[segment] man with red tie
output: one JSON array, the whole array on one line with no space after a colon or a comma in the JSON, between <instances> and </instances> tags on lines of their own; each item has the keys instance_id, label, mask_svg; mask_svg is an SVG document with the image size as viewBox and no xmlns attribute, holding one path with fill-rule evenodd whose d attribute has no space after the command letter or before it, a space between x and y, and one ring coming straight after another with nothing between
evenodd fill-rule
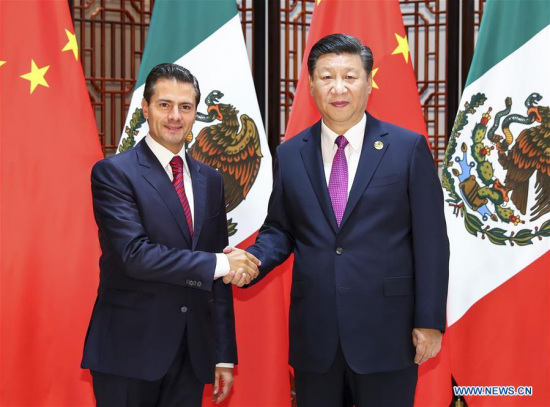
<instances>
[{"instance_id":1,"label":"man with red tie","mask_svg":"<svg viewBox=\"0 0 550 407\"><path fill-rule=\"evenodd\" d=\"M142 108L149 125L149 134L131 150L97 162L92 171L92 188L94 209L102 252L100 263L100 281L98 293L86 339L82 367L91 369L98 407L143 406L166 407L170 406L197 407L201 405L204 384L214 382L214 400L219 403L227 396L233 381L232 369L237 360L232 291L219 276L240 284L257 275L257 259L246 253L221 254L228 241L223 182L220 174L208 166L194 160L185 153L185 139L192 129L200 97L200 89L196 79L186 68L173 64L160 64L153 68L146 80Z\"/></svg>"},{"instance_id":2,"label":"man with red tie","mask_svg":"<svg viewBox=\"0 0 550 407\"><path fill-rule=\"evenodd\" d=\"M290 363L295 370L298 407L385 406L413 406L417 376L417 365L438 353L445 324L449 248L444 217L442 192L431 154L424 136L376 119L365 110L372 87L373 54L356 38L342 34L334 34L323 38L314 45L308 58L310 92L323 119L278 147L276 161L278 168L266 218L254 245L246 249L261 261L259 280L294 253L290 313Z\"/></svg>"}]
</instances>

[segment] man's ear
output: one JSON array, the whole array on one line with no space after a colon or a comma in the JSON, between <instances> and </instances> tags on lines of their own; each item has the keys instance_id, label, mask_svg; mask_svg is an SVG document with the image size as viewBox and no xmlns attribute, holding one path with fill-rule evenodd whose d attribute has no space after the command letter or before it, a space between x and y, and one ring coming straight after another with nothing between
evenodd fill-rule
<instances>
[{"instance_id":1,"label":"man's ear","mask_svg":"<svg viewBox=\"0 0 550 407\"><path fill-rule=\"evenodd\" d=\"M368 93L369 95L372 91L373 85L373 77L372 72L368 74L367 79L367 85Z\"/></svg>"},{"instance_id":2,"label":"man's ear","mask_svg":"<svg viewBox=\"0 0 550 407\"><path fill-rule=\"evenodd\" d=\"M148 105L145 99L143 97L141 104L142 108L142 112L145 119L148 119Z\"/></svg>"},{"instance_id":3,"label":"man's ear","mask_svg":"<svg viewBox=\"0 0 550 407\"><path fill-rule=\"evenodd\" d=\"M308 75L308 79L309 87L310 94L314 93L313 92L313 80L312 76Z\"/></svg>"}]
</instances>

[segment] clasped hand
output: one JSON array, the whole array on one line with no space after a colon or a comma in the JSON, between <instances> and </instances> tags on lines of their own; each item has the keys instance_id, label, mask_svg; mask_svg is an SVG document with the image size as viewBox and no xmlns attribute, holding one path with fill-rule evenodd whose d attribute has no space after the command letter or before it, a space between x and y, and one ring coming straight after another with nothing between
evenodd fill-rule
<instances>
[{"instance_id":1,"label":"clasped hand","mask_svg":"<svg viewBox=\"0 0 550 407\"><path fill-rule=\"evenodd\" d=\"M246 284L248 284L259 275L258 267L262 264L255 256L243 250L229 246L224 249L223 253L227 256L230 266L230 271L227 275L223 277L223 281L226 285L230 283L241 287Z\"/></svg>"}]
</instances>

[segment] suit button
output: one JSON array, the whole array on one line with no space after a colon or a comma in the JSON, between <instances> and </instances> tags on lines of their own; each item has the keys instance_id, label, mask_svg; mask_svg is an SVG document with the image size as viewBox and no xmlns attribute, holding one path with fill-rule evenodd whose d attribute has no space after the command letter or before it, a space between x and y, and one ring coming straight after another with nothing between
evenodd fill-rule
<instances>
[{"instance_id":1,"label":"suit button","mask_svg":"<svg viewBox=\"0 0 550 407\"><path fill-rule=\"evenodd\" d=\"M195 284L195 282L191 280L188 282L189 287L190 286L194 286Z\"/></svg>"},{"instance_id":2,"label":"suit button","mask_svg":"<svg viewBox=\"0 0 550 407\"><path fill-rule=\"evenodd\" d=\"M182 305L181 310L182 313L186 313L188 310L189 309L185 306L183 306Z\"/></svg>"},{"instance_id":3,"label":"suit button","mask_svg":"<svg viewBox=\"0 0 550 407\"><path fill-rule=\"evenodd\" d=\"M201 287L202 285L203 284L199 281L196 283L197 287Z\"/></svg>"},{"instance_id":4,"label":"suit button","mask_svg":"<svg viewBox=\"0 0 550 407\"><path fill-rule=\"evenodd\" d=\"M336 250L336 254L341 255L343 251L344 250L340 247L339 246Z\"/></svg>"}]
</instances>

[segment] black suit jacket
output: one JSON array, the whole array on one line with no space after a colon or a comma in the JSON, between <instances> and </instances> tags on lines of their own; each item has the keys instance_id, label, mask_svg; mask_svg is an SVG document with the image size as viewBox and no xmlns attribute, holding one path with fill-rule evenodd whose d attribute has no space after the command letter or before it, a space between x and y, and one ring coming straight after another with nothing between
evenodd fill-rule
<instances>
[{"instance_id":1,"label":"black suit jacket","mask_svg":"<svg viewBox=\"0 0 550 407\"><path fill-rule=\"evenodd\" d=\"M355 372L361 374L401 369L413 365L414 353L411 336L414 327L444 330L448 274L449 249L443 210L443 196L430 151L424 137L367 115L367 124L359 163L341 225L338 227L329 197L321 153L321 121L279 146L277 150L277 172L266 219L255 244L247 249L262 261L260 279L294 252L290 313L290 362L296 369L320 373L326 372L332 363L339 341L348 364Z\"/></svg>"},{"instance_id":2,"label":"black suit jacket","mask_svg":"<svg viewBox=\"0 0 550 407\"><path fill-rule=\"evenodd\" d=\"M221 175L208 166L187 157L193 185L194 203L194 235L191 239L184 213L176 192L167 174L146 143L142 141L134 148L124 153L99 161L92 170L92 188L94 209L102 252L100 263L100 281L98 293L86 339L82 367L105 373L147 380L157 380L166 373L186 332L192 365L198 378L205 383L213 381L216 362L237 362L232 292L220 279L213 281L216 259L214 252L221 252L228 242L223 183Z\"/></svg>"}]
</instances>

